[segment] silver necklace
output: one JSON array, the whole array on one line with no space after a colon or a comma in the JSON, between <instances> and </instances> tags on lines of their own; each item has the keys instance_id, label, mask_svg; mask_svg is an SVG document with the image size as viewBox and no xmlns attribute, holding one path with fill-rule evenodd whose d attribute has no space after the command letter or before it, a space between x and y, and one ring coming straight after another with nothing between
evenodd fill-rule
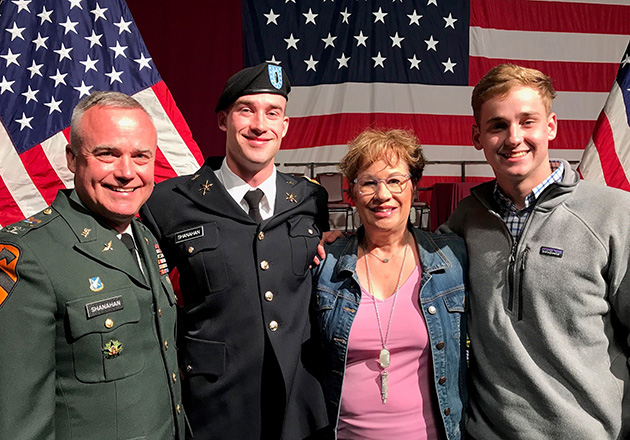
<instances>
[{"instance_id":1,"label":"silver necklace","mask_svg":"<svg viewBox=\"0 0 630 440\"><path fill-rule=\"evenodd\" d=\"M387 347L387 341L398 294L406 260L409 241L409 233L407 236L407 240L404 247L405 249L401 266L394 294L394 298L385 335L383 335L382 327L376 299L373 289L367 255L365 261L369 289L369 293L373 296L374 301L374 305L381 342L382 348L379 354L379 363L382 369L380 374L381 382L381 397L383 404L385 404L388 396L388 373L386 370L390 364L390 353ZM364 252L368 254L365 242L363 244Z\"/></svg>"},{"instance_id":2,"label":"silver necklace","mask_svg":"<svg viewBox=\"0 0 630 440\"><path fill-rule=\"evenodd\" d=\"M388 263L401 252L403 248L406 248L406 242L405 246L397 251L388 258L382 258L375 254L370 251L367 251L367 248L364 244L364 249L366 252L366 254L370 255L376 258L382 262L384 263Z\"/></svg>"}]
</instances>

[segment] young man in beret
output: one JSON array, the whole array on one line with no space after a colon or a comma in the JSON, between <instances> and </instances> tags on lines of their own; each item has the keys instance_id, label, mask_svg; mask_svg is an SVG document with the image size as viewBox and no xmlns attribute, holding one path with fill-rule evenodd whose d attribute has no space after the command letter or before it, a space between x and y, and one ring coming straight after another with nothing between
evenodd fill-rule
<instances>
[{"instance_id":1,"label":"young man in beret","mask_svg":"<svg viewBox=\"0 0 630 440\"><path fill-rule=\"evenodd\" d=\"M558 126L556 116L551 110L555 93L550 78L539 71L505 63L491 69L474 88L472 98L474 116L473 141L476 148L483 151L496 176L496 180L477 186L469 197L463 200L447 222L447 226L465 239L469 256L469 276L468 329L471 345L468 417L466 423L467 438L478 440L535 439L618 440L630 438L630 377L629 373L630 287L630 218L630 193L580 180L578 175L565 160L549 160L548 143L556 137Z\"/></svg>"},{"instance_id":2,"label":"young man in beret","mask_svg":"<svg viewBox=\"0 0 630 440\"><path fill-rule=\"evenodd\" d=\"M60 190L51 206L33 216L0 230L0 440L89 440L122 439L183 440L185 425L175 344L176 298L154 236L135 217L140 207L148 198L154 186L154 164L157 141L156 130L144 108L133 98L117 92L95 92L77 104L72 116L70 142L66 149L68 167L74 174L75 190Z\"/></svg>"},{"instance_id":3,"label":"young man in beret","mask_svg":"<svg viewBox=\"0 0 630 440\"><path fill-rule=\"evenodd\" d=\"M184 403L196 440L304 439L327 424L323 393L311 369L313 354L308 308L311 291L310 265L316 254L321 235L328 228L327 193L319 185L275 171L274 159L290 124L285 112L291 84L281 67L264 63L241 71L229 79L216 107L219 128L226 132L226 156L221 168L214 172L207 163L194 175L176 178L159 184L141 213L144 222L158 237L170 266L178 268L183 302L179 323L180 362L185 376L183 382Z\"/></svg>"}]
</instances>

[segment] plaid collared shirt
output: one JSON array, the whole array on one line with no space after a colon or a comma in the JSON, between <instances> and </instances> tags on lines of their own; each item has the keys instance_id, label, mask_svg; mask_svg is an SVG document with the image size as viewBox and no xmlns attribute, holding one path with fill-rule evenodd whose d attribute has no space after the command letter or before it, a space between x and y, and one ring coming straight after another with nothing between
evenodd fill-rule
<instances>
[{"instance_id":1,"label":"plaid collared shirt","mask_svg":"<svg viewBox=\"0 0 630 440\"><path fill-rule=\"evenodd\" d=\"M518 241L523 228L534 206L536 201L544 190L553 183L560 182L564 173L564 167L561 161L550 160L550 164L552 172L549 177L533 189L531 193L525 198L525 205L523 209L519 210L509 198L508 199L495 181L494 196L495 200L500 207L500 215L515 241Z\"/></svg>"}]
</instances>

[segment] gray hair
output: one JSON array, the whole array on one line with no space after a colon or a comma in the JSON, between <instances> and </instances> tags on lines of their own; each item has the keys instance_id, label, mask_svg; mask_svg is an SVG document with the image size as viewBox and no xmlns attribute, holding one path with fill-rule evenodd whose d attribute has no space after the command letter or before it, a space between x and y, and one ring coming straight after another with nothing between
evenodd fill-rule
<instances>
[{"instance_id":1,"label":"gray hair","mask_svg":"<svg viewBox=\"0 0 630 440\"><path fill-rule=\"evenodd\" d=\"M109 108L140 109L152 120L152 118L143 106L134 98L123 93L111 91L97 91L92 93L77 104L72 113L70 129L70 144L72 151L76 154L83 143L84 135L81 125L82 118L86 111L93 107L98 106Z\"/></svg>"}]
</instances>

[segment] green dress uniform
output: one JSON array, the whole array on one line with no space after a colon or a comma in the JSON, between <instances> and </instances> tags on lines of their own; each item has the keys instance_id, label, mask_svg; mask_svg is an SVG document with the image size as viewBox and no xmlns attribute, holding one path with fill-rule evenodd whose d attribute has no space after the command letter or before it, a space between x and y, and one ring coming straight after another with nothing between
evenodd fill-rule
<instances>
[{"instance_id":1,"label":"green dress uniform","mask_svg":"<svg viewBox=\"0 0 630 440\"><path fill-rule=\"evenodd\" d=\"M176 300L161 250L152 234L135 218L131 224L143 270L113 230L94 216L71 190L61 190L51 206L34 216L4 228L0 234L0 439L23 440L183 439L185 429L175 343Z\"/></svg>"}]
</instances>

